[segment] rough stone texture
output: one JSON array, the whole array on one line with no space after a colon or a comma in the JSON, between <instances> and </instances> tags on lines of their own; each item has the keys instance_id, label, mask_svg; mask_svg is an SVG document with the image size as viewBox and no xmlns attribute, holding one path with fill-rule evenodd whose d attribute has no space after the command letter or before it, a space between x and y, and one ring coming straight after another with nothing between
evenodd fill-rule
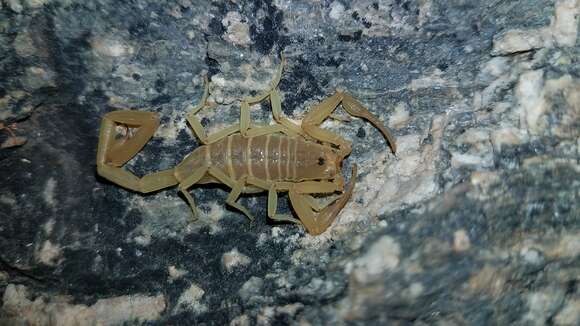
<instances>
[{"instance_id":1,"label":"rough stone texture","mask_svg":"<svg viewBox=\"0 0 580 326\"><path fill-rule=\"evenodd\" d=\"M14 135L28 138L27 144L0 150L0 324L184 324L201 323L222 325L317 324L580 325L580 152L580 74L578 38L579 0L461 1L426 0L332 1L222 1L0 0L0 123L0 145ZM185 121L186 109L201 99L203 74L209 74L211 98L219 106L200 113L201 122L213 131L238 121L239 99L267 89L284 52L287 62L280 86L285 114L298 122L307 110L339 88L347 89L394 130L399 147L395 158L376 129L361 120L325 122L324 126L353 141L353 152L346 164L357 163L360 169L353 198L329 230L314 238L295 225L267 221L265 196L242 198L258 219L250 224L244 216L223 206L227 193L223 187L193 188L202 213L198 222L191 223L189 209L174 188L145 196L123 190L95 175L95 156L99 123L104 113L121 108L160 112L162 124L155 137L127 167L139 175L173 166L198 145ZM269 104L254 105L251 119L264 123L271 120ZM281 199L280 210L290 209Z\"/></svg>"}]
</instances>

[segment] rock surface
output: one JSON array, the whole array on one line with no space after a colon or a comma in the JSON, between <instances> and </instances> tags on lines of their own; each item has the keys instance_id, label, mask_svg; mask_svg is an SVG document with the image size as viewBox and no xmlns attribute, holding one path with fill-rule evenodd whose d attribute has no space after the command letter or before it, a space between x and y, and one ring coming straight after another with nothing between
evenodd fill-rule
<instances>
[{"instance_id":1,"label":"rock surface","mask_svg":"<svg viewBox=\"0 0 580 326\"><path fill-rule=\"evenodd\" d=\"M571 0L473 1L412 0L346 1L219 1L7 0L0 2L0 144L27 144L0 148L0 325L159 324L269 325L274 324L361 324L580 325L580 119L580 74L578 38L579 1ZM353 152L346 163L360 166L354 196L329 230L314 238L298 226L267 221L265 195L241 198L258 219L250 224L244 216L224 206L227 189L218 187L192 189L201 210L200 219L192 224L188 207L174 188L146 196L124 190L95 175L95 157L100 119L106 112L123 108L159 112L163 123L152 141L127 166L138 175L172 167L199 144L184 121L188 108L202 98L204 73L210 78L210 100L218 106L199 113L201 121L212 132L239 121L239 99L267 90L280 61L283 52L287 61L280 85L284 115L298 122L311 107L338 89L347 89L394 130L399 152L394 156L376 129L358 118L347 122L331 120L323 125L353 141ZM252 121L265 124L272 120L269 103L252 106ZM281 197L280 211L291 210Z\"/></svg>"}]
</instances>

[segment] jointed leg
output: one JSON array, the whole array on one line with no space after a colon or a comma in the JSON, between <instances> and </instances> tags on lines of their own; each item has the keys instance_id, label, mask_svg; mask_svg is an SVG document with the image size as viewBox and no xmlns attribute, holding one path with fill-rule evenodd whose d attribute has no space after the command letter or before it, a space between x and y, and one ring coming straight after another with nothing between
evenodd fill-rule
<instances>
[{"instance_id":1,"label":"jointed leg","mask_svg":"<svg viewBox=\"0 0 580 326\"><path fill-rule=\"evenodd\" d=\"M282 74L284 65L285 63L285 58L283 53L281 53L281 61L275 76L273 80L270 83L268 90L256 96L244 98L243 102L248 102L246 103L253 104L258 103L262 101L269 96L272 91L273 90L277 87L281 79Z\"/></svg>"},{"instance_id":2,"label":"jointed leg","mask_svg":"<svg viewBox=\"0 0 580 326\"><path fill-rule=\"evenodd\" d=\"M351 143L335 133L318 127L326 118L330 116L340 103L342 99L342 93L337 92L324 100L312 109L305 117L302 122L302 129L309 135L317 140L338 146L341 157L346 157L351 151Z\"/></svg>"},{"instance_id":3,"label":"jointed leg","mask_svg":"<svg viewBox=\"0 0 580 326\"><path fill-rule=\"evenodd\" d=\"M248 102L242 102L241 105L240 123L239 125L241 134L246 137L254 137L262 135L270 134L278 132L282 132L291 135L297 135L290 131L284 126L278 124L263 126L258 127L254 126L250 128L251 121L250 120L250 108Z\"/></svg>"},{"instance_id":4,"label":"jointed leg","mask_svg":"<svg viewBox=\"0 0 580 326\"><path fill-rule=\"evenodd\" d=\"M239 131L239 125L233 125L222 130L218 132L208 136L203 126L199 120L195 115L202 109L209 106L207 103L207 99L209 95L209 84L207 76L204 76L204 93L202 96L202 98L198 104L190 108L188 113L186 114L186 118L192 129L195 134L202 144L207 144L212 143Z\"/></svg>"},{"instance_id":5,"label":"jointed leg","mask_svg":"<svg viewBox=\"0 0 580 326\"><path fill-rule=\"evenodd\" d=\"M242 178L235 182L233 187L231 191L226 200L227 204L239 210L243 213L252 221L254 220L254 216L250 213L248 209L236 202L242 192L242 191L246 184L246 177L242 177Z\"/></svg>"},{"instance_id":6,"label":"jointed leg","mask_svg":"<svg viewBox=\"0 0 580 326\"><path fill-rule=\"evenodd\" d=\"M298 224L302 224L300 220L293 217L289 214L277 214L277 208L278 198L277 191L287 189L288 186L283 186L282 183L275 183L271 185L268 191L268 217L276 221L290 222Z\"/></svg>"},{"instance_id":7,"label":"jointed leg","mask_svg":"<svg viewBox=\"0 0 580 326\"><path fill-rule=\"evenodd\" d=\"M198 211L193 198L188 191L188 187L189 188L201 180L208 170L207 165L193 171L193 173L179 184L179 189L186 199L192 211L192 215L194 220L198 218Z\"/></svg>"},{"instance_id":8,"label":"jointed leg","mask_svg":"<svg viewBox=\"0 0 580 326\"><path fill-rule=\"evenodd\" d=\"M284 126L289 130L296 134L299 134L303 136L307 136L303 129L298 125L294 123L287 118L282 115L281 102L279 92L274 88L270 94L270 98L273 116L275 121Z\"/></svg>"},{"instance_id":9,"label":"jointed leg","mask_svg":"<svg viewBox=\"0 0 580 326\"><path fill-rule=\"evenodd\" d=\"M252 184L260 187L267 190L267 185L264 185L258 181L255 181L253 177L243 176L237 181L232 179L220 170L214 167L210 167L209 174L217 179L224 184L232 188L232 189L226 200L227 204L239 210L243 213L252 221L254 220L254 216L250 212L250 211L239 203L237 203L237 200L243 191L245 186L248 184Z\"/></svg>"},{"instance_id":10,"label":"jointed leg","mask_svg":"<svg viewBox=\"0 0 580 326\"><path fill-rule=\"evenodd\" d=\"M279 83L283 69L285 59L283 55L281 55L281 62L279 68L273 81L272 81L268 90L260 95L243 99L241 103L240 126L240 131L243 136L252 137L272 133L281 132L291 136L302 135L307 136L299 126L282 116L280 95L276 88ZM251 126L250 111L250 105L259 103L269 97L270 99L274 120L279 124L273 125L259 127Z\"/></svg>"},{"instance_id":11,"label":"jointed leg","mask_svg":"<svg viewBox=\"0 0 580 326\"><path fill-rule=\"evenodd\" d=\"M302 127L307 134L320 141L333 144L339 147L340 154L344 157L350 153L351 149L351 143L334 133L318 127L326 118L330 116L337 107L342 103L343 108L352 116L363 118L371 122L374 126L378 128L388 141L394 154L396 151L396 146L394 138L390 130L382 124L378 118L371 113L358 102L352 98L350 94L338 91L337 92L314 107L311 112L307 114L302 123Z\"/></svg>"}]
</instances>

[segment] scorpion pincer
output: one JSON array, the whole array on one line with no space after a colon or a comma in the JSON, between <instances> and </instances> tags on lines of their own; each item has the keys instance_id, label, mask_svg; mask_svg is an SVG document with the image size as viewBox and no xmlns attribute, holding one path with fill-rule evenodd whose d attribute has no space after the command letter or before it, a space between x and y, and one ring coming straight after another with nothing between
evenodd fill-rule
<instances>
[{"instance_id":1,"label":"scorpion pincer","mask_svg":"<svg viewBox=\"0 0 580 326\"><path fill-rule=\"evenodd\" d=\"M208 136L195 114L202 109L211 106L206 102L209 95L208 81L206 76L204 93L198 105L189 107L186 118L194 133L203 144L188 155L176 167L139 177L124 169L123 165L138 153L153 135L159 125L159 118L156 113L121 110L108 113L102 118L97 155L97 170L99 175L124 188L142 193L154 192L167 187L177 186L191 208L195 219L198 215L196 204L188 189L197 184L220 183L232 188L225 202L236 208L253 221L253 215L236 200L243 193L268 192L268 216L274 220L302 224L311 235L321 234L330 226L352 195L357 173L356 164L352 166L352 174L346 187L341 171L342 160L351 153L351 143L333 132L320 128L320 124L340 105L351 115L366 119L382 132L395 154L396 149L395 140L388 128L348 93L337 91L317 105L305 116L300 126L282 115L281 100L277 87L281 77L285 60L282 55L280 66L268 91L257 96L241 99L240 122ZM250 105L270 100L275 125L258 126L250 124ZM277 213L278 192L288 192L290 201L298 219L289 214ZM313 194L330 195L336 192L342 193L337 199L323 206Z\"/></svg>"}]
</instances>

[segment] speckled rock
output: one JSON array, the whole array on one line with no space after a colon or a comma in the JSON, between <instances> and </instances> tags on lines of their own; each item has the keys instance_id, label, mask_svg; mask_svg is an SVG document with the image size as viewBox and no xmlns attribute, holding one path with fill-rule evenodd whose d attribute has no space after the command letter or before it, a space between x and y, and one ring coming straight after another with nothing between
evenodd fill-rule
<instances>
[{"instance_id":1,"label":"speckled rock","mask_svg":"<svg viewBox=\"0 0 580 326\"><path fill-rule=\"evenodd\" d=\"M579 0L465 1L420 0L292 1L150 1L11 0L0 4L0 144L20 144L0 151L0 325L35 323L41 325L97 324L334 325L364 324L577 325L580 319L578 276L580 272L580 78L578 36ZM284 53L286 62L279 87L284 115L298 123L310 108L339 89L347 89L396 133L398 149L395 157L375 127L356 118L348 119L343 111L322 125L353 142L353 152L345 163L345 176L353 162L360 168L353 197L331 227L319 236L311 236L295 225L268 221L265 195L243 197L241 201L257 216L254 222L224 205L228 189L220 186L191 189L202 214L192 223L189 207L174 188L143 196L123 189L96 175L95 158L100 119L106 112L123 109L159 112L162 124L152 140L126 167L138 175L172 167L199 145L186 123L185 113L202 98L204 75L208 75L211 106L198 114L203 125L212 132L239 121L239 99L268 90ZM252 123L272 123L270 103L252 105ZM280 196L279 211L292 212L284 196Z\"/></svg>"}]
</instances>

